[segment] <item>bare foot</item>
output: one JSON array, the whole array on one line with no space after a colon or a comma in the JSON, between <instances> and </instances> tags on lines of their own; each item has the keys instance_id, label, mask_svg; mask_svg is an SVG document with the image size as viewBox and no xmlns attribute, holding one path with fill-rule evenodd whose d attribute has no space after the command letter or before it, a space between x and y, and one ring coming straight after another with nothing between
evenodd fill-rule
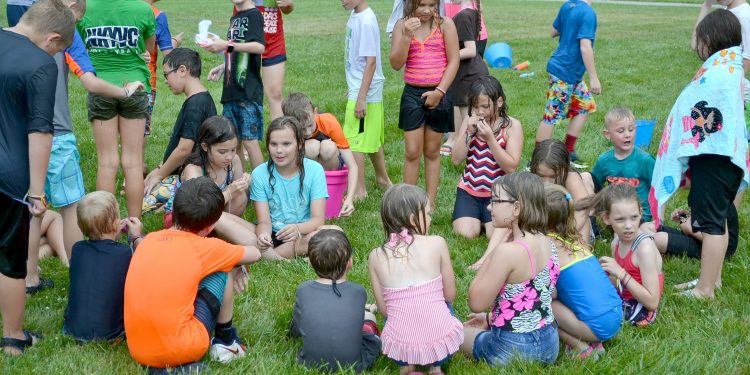
<instances>
[{"instance_id":1,"label":"bare foot","mask_svg":"<svg viewBox=\"0 0 750 375\"><path fill-rule=\"evenodd\" d=\"M699 279L696 279L683 283L675 285L674 288L680 290L692 289L696 287ZM719 282L715 284L715 286L718 290L722 286L721 282Z\"/></svg>"},{"instance_id":2,"label":"bare foot","mask_svg":"<svg viewBox=\"0 0 750 375\"><path fill-rule=\"evenodd\" d=\"M367 192L366 191L364 192L355 192L353 199L354 202L358 202L363 200L367 198L368 196Z\"/></svg>"},{"instance_id":3,"label":"bare foot","mask_svg":"<svg viewBox=\"0 0 750 375\"><path fill-rule=\"evenodd\" d=\"M273 249L270 248L266 250L261 252L262 260L276 260L289 262L290 260L280 255Z\"/></svg>"},{"instance_id":4,"label":"bare foot","mask_svg":"<svg viewBox=\"0 0 750 375\"><path fill-rule=\"evenodd\" d=\"M689 289L678 293L679 296L686 297L691 299L706 300L711 300L715 298L714 292L708 293L704 292L695 288L693 289Z\"/></svg>"}]
</instances>

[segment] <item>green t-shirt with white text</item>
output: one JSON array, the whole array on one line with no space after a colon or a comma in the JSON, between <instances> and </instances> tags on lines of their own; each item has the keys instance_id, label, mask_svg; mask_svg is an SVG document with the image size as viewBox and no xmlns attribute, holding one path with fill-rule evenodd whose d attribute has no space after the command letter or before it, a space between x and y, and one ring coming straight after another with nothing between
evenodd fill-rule
<instances>
[{"instance_id":1,"label":"green t-shirt with white text","mask_svg":"<svg viewBox=\"0 0 750 375\"><path fill-rule=\"evenodd\" d=\"M150 92L150 74L145 60L142 55L146 51L145 40L155 34L155 16L148 3L141 0L88 0L86 15L78 22L77 27L84 41L92 62L99 77L115 85L120 86L127 82L140 81L146 85L146 91Z\"/></svg>"}]
</instances>

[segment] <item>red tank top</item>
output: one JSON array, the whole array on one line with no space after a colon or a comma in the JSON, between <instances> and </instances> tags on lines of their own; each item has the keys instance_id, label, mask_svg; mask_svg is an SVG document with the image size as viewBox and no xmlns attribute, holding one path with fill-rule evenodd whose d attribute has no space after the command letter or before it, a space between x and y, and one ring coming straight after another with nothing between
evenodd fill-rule
<instances>
[{"instance_id":1,"label":"red tank top","mask_svg":"<svg viewBox=\"0 0 750 375\"><path fill-rule=\"evenodd\" d=\"M642 285L642 277L639 268L633 264L632 258L638 246L644 239L653 237L645 233L640 233L636 238L626 256L622 258L619 253L619 244L620 246L619 238L615 248L615 259L618 265L619 265L637 282ZM627 288L622 287L620 293L623 300L631 300L635 299L634 297ZM662 294L664 282L664 274L662 273L658 274L659 281L659 293Z\"/></svg>"}]
</instances>

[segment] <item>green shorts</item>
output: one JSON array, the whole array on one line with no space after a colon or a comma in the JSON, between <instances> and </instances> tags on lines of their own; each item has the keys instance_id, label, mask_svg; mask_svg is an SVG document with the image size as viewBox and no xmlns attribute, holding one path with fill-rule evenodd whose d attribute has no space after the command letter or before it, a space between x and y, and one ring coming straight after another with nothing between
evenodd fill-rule
<instances>
[{"instance_id":1,"label":"green shorts","mask_svg":"<svg viewBox=\"0 0 750 375\"><path fill-rule=\"evenodd\" d=\"M355 115L355 110L356 100L349 99L347 103L343 129L345 135L350 145L351 151L362 153L375 153L381 148L384 142L384 107L383 102L366 103L366 114L362 128L360 125L360 120Z\"/></svg>"},{"instance_id":2,"label":"green shorts","mask_svg":"<svg viewBox=\"0 0 750 375\"><path fill-rule=\"evenodd\" d=\"M128 119L148 119L149 115L148 109L149 103L149 99L148 94L143 91L137 91L131 97L123 99L113 98L106 97L94 94L88 94L87 106L89 122L96 120L109 120L119 115Z\"/></svg>"}]
</instances>

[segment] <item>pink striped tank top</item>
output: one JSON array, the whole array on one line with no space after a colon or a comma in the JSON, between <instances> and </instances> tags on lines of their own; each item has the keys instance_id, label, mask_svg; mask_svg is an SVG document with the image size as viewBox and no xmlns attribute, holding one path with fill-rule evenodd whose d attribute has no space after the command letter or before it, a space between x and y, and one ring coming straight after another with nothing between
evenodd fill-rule
<instances>
[{"instance_id":1,"label":"pink striped tank top","mask_svg":"<svg viewBox=\"0 0 750 375\"><path fill-rule=\"evenodd\" d=\"M383 294L387 310L388 318L381 335L382 343L382 352L389 358L415 365L427 365L441 360L458 351L460 345L463 341L463 325L458 319L452 316L444 298L443 291L442 274L434 279L414 286L399 288L383 288Z\"/></svg>"},{"instance_id":2,"label":"pink striped tank top","mask_svg":"<svg viewBox=\"0 0 750 375\"><path fill-rule=\"evenodd\" d=\"M404 80L406 84L424 87L433 86L437 86L440 82L447 65L447 57L443 35L438 25L422 43L414 36L411 40L407 60L405 64L404 75Z\"/></svg>"},{"instance_id":3,"label":"pink striped tank top","mask_svg":"<svg viewBox=\"0 0 750 375\"><path fill-rule=\"evenodd\" d=\"M469 145L466 165L462 176L457 186L472 196L485 198L492 196L492 185L496 179L506 173L500 166L495 159L491 151L490 146L477 136L474 136ZM497 143L504 149L506 146L506 128L502 128L496 138Z\"/></svg>"}]
</instances>

